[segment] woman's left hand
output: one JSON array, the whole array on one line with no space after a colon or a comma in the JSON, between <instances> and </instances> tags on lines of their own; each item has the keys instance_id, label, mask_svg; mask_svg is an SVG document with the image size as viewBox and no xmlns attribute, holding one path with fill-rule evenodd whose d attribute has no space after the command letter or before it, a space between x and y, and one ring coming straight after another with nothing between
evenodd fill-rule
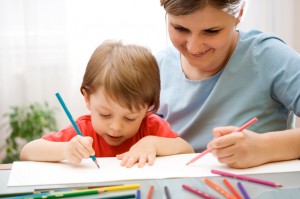
<instances>
[{"instance_id":1,"label":"woman's left hand","mask_svg":"<svg viewBox=\"0 0 300 199\"><path fill-rule=\"evenodd\" d=\"M214 139L208 144L207 148L212 150L212 155L216 157L220 163L226 164L233 168L247 168L263 164L267 162L266 158L264 154L265 150L264 143L264 138L263 134L258 134L254 132L248 130L244 130L241 132L234 132L239 128L232 126L227 126L225 127L220 127L213 129Z\"/></svg>"}]
</instances>

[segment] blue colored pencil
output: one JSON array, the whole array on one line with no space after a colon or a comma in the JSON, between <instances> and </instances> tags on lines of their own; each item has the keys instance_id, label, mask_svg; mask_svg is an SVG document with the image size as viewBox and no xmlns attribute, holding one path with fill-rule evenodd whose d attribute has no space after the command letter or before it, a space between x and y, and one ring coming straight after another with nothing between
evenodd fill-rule
<instances>
[{"instance_id":1,"label":"blue colored pencil","mask_svg":"<svg viewBox=\"0 0 300 199\"><path fill-rule=\"evenodd\" d=\"M136 199L141 199L141 193L139 189L138 189L136 193Z\"/></svg>"},{"instance_id":2,"label":"blue colored pencil","mask_svg":"<svg viewBox=\"0 0 300 199\"><path fill-rule=\"evenodd\" d=\"M75 129L78 135L83 136L83 135L78 127L76 123L73 119L71 114L65 104L62 98L59 93L56 93L56 96L64 110L73 126ZM98 168L100 168L96 158L94 157L96 156L90 156L91 158Z\"/></svg>"}]
</instances>

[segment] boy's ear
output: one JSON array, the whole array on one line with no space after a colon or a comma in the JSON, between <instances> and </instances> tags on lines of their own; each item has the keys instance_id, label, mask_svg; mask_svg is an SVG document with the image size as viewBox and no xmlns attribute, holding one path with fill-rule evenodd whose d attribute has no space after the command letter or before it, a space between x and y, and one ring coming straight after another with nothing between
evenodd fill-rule
<instances>
[{"instance_id":1,"label":"boy's ear","mask_svg":"<svg viewBox=\"0 0 300 199\"><path fill-rule=\"evenodd\" d=\"M90 110L90 103L89 96L85 90L83 89L82 88L82 93L84 97L87 108Z\"/></svg>"}]
</instances>

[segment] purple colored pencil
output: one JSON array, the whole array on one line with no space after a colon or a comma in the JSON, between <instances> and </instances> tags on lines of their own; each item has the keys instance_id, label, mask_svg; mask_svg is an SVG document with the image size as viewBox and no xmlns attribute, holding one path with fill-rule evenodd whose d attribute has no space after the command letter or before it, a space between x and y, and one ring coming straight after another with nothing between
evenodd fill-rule
<instances>
[{"instance_id":1,"label":"purple colored pencil","mask_svg":"<svg viewBox=\"0 0 300 199\"><path fill-rule=\"evenodd\" d=\"M246 190L242 184L243 183L239 182L237 183L238 187L243 195L245 199L250 199L250 197Z\"/></svg>"}]
</instances>

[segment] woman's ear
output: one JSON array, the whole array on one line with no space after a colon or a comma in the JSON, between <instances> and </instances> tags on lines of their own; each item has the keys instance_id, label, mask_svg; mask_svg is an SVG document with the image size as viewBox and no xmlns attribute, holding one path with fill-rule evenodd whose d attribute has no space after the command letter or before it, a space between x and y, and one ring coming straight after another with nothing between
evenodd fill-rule
<instances>
[{"instance_id":1,"label":"woman's ear","mask_svg":"<svg viewBox=\"0 0 300 199\"><path fill-rule=\"evenodd\" d=\"M86 89L82 89L82 93L84 97L86 105L88 110L90 110L90 102L88 93L84 90Z\"/></svg>"},{"instance_id":2,"label":"woman's ear","mask_svg":"<svg viewBox=\"0 0 300 199\"><path fill-rule=\"evenodd\" d=\"M236 25L235 23L236 26L240 23L245 12L244 12L246 8L246 2L244 1L239 12L239 14L236 20Z\"/></svg>"}]
</instances>

